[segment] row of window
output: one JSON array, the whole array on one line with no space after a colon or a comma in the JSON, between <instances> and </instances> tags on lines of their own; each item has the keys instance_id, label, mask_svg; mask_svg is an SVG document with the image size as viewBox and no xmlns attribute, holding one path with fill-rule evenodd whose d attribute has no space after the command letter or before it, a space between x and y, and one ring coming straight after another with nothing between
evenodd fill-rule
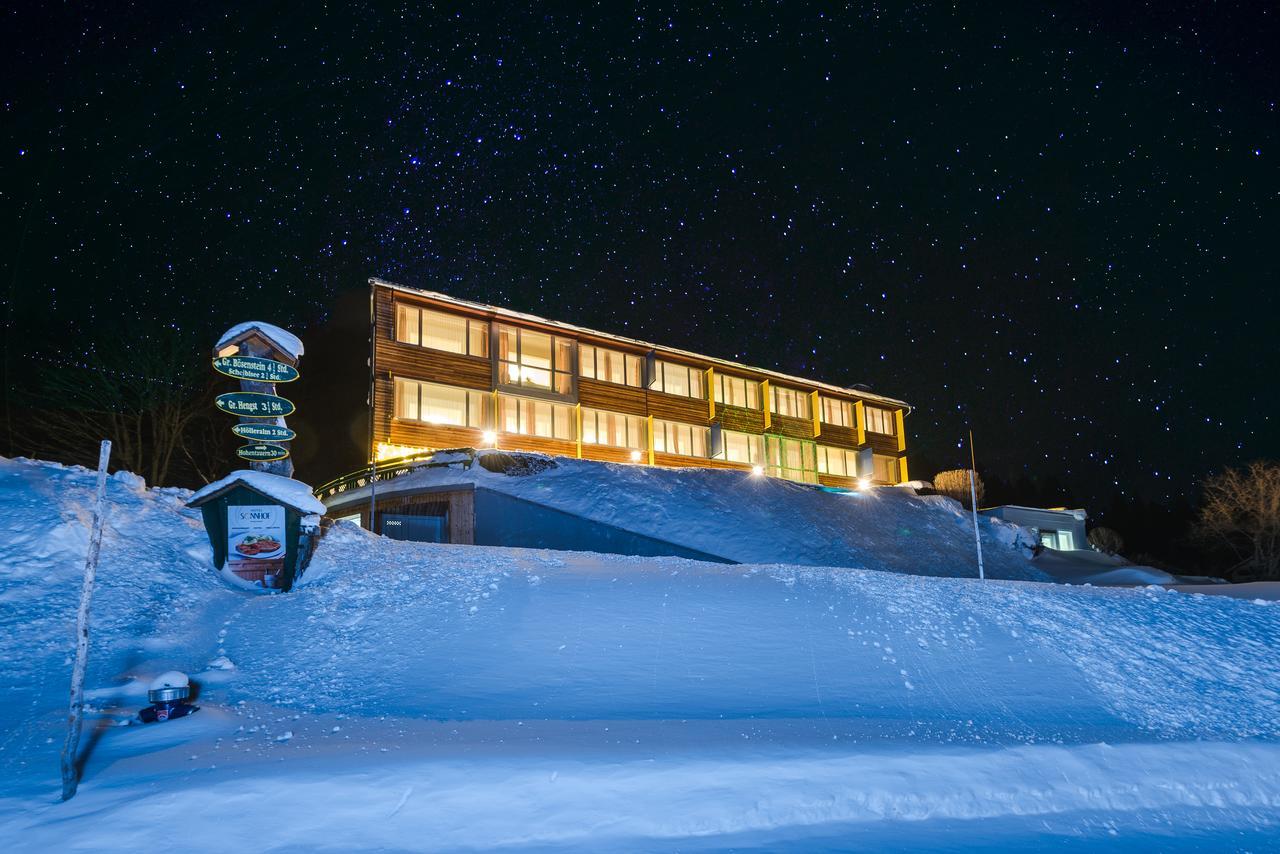
<instances>
[{"instance_id":1,"label":"row of window","mask_svg":"<svg viewBox=\"0 0 1280 854\"><path fill-rule=\"evenodd\" d=\"M531 388L566 395L572 394L573 339L501 324L497 326L497 356L500 385ZM490 352L488 322L397 303L395 332L397 341L465 355L488 357ZM593 345L578 346L578 372L583 377L635 387L643 387L643 357ZM700 399L707 397L705 371L660 359L656 362L651 387L665 393ZM717 373L713 390L716 403L756 410L761 409L761 384L757 381ZM812 418L810 393L774 385L770 391L772 413L807 420ZM819 416L823 423L845 427L854 426L851 402L821 395ZM896 420L892 410L866 406L866 430L887 435L896 435Z\"/></svg>"},{"instance_id":2,"label":"row of window","mask_svg":"<svg viewBox=\"0 0 1280 854\"><path fill-rule=\"evenodd\" d=\"M573 441L576 437L573 406L547 401L498 395L495 419L493 393L397 378L394 389L394 412L397 419L419 421L431 424L488 429L492 426L507 433ZM718 455L731 462L767 466L771 475L814 483L817 474L858 477L857 452L801 440L724 430ZM636 450L646 450L645 421L644 417L586 408L582 409L582 442L596 444ZM712 452L709 427L655 419L653 442L654 451L684 456L709 458ZM896 459L875 454L875 479L886 482L896 481Z\"/></svg>"}]
</instances>

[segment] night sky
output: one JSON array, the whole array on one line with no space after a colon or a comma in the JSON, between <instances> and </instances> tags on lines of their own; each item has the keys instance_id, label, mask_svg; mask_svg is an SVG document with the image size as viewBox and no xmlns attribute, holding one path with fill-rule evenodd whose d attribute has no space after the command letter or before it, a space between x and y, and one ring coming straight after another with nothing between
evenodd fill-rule
<instances>
[{"instance_id":1,"label":"night sky","mask_svg":"<svg viewBox=\"0 0 1280 854\"><path fill-rule=\"evenodd\" d=\"M158 324L173 324L212 343L229 324L254 317L288 325L311 345L296 389L299 477L317 484L355 465L362 452L367 281L370 275L840 384L862 383L916 405L907 423L915 477L968 458L958 443L973 425L980 469L990 477L1059 479L1065 502L1097 506L1115 491L1162 501L1190 495L1205 472L1277 453L1278 302L1280 26L1267 4L1111 3L763 5L524 7L267 4L8 4L0 21L0 246L7 387L35 363L71 363L88 347L118 347Z\"/></svg>"}]
</instances>

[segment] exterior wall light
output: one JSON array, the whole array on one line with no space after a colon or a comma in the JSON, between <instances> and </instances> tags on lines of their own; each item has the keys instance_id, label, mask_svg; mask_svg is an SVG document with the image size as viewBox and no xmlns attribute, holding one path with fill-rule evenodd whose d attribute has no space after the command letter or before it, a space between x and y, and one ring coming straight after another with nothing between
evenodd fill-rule
<instances>
[{"instance_id":1,"label":"exterior wall light","mask_svg":"<svg viewBox=\"0 0 1280 854\"><path fill-rule=\"evenodd\" d=\"M759 465L753 465L751 471L751 475L758 477L763 476L764 472L763 466Z\"/></svg>"},{"instance_id":2,"label":"exterior wall light","mask_svg":"<svg viewBox=\"0 0 1280 854\"><path fill-rule=\"evenodd\" d=\"M632 450L630 453L630 458L631 462L635 463L639 463L641 461L642 455L639 450Z\"/></svg>"},{"instance_id":3,"label":"exterior wall light","mask_svg":"<svg viewBox=\"0 0 1280 854\"><path fill-rule=\"evenodd\" d=\"M865 476L858 479L857 484L857 489L864 491L872 487L872 481L870 477L865 477Z\"/></svg>"},{"instance_id":4,"label":"exterior wall light","mask_svg":"<svg viewBox=\"0 0 1280 854\"><path fill-rule=\"evenodd\" d=\"M496 447L497 437L497 433L491 430L487 430L482 432L482 440L484 444Z\"/></svg>"}]
</instances>

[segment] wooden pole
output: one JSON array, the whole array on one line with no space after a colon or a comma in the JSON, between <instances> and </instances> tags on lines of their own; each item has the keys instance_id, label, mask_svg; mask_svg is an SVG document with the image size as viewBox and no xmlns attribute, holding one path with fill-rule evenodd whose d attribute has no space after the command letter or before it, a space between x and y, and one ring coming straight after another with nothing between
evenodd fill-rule
<instances>
[{"instance_id":1,"label":"wooden pole","mask_svg":"<svg viewBox=\"0 0 1280 854\"><path fill-rule=\"evenodd\" d=\"M62 800L68 800L75 795L78 784L76 761L83 719L83 686L87 663L89 633L89 613L100 552L105 513L106 480L111 444L110 440L103 440L100 447L93 525L84 570L81 597L77 614L76 653L71 683L67 734L61 756Z\"/></svg>"},{"instance_id":2,"label":"wooden pole","mask_svg":"<svg viewBox=\"0 0 1280 854\"><path fill-rule=\"evenodd\" d=\"M972 430L969 431L971 458L970 479L972 514L975 536L979 576L981 580L985 580L985 576L982 549L980 538L977 512L975 480L976 458L974 451Z\"/></svg>"}]
</instances>

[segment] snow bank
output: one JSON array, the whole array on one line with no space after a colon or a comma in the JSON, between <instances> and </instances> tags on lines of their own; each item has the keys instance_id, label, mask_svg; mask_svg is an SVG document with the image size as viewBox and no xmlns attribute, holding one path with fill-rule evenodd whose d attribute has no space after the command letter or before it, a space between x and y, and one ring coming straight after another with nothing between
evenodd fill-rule
<instances>
[{"instance_id":1,"label":"snow bank","mask_svg":"<svg viewBox=\"0 0 1280 854\"><path fill-rule=\"evenodd\" d=\"M523 476L510 476L475 465L457 464L424 468L378 486L381 495L427 486L468 483L628 531L740 563L786 563L819 566L839 566L932 576L975 577L977 573L971 518L955 501L938 496L917 497L910 489L886 488L839 494L788 481L724 469L671 469L556 458L554 466ZM1027 561L1033 540L1021 527L979 516L988 577L1030 580L1049 580ZM367 495L367 488L343 493L345 503Z\"/></svg>"},{"instance_id":2,"label":"snow bank","mask_svg":"<svg viewBox=\"0 0 1280 854\"><path fill-rule=\"evenodd\" d=\"M249 321L233 326L223 334L215 346L215 350L220 349L245 333L252 331L256 331L273 343L276 347L290 356L296 362L304 353L304 348L300 339L291 333L275 325L260 321Z\"/></svg>"},{"instance_id":3,"label":"snow bank","mask_svg":"<svg viewBox=\"0 0 1280 854\"><path fill-rule=\"evenodd\" d=\"M205 486L191 495L188 505L197 504L230 486L239 483L249 487L306 515L318 515L326 512L323 503L316 499L310 486L299 481L270 473L251 470L234 471L229 475Z\"/></svg>"}]
</instances>

